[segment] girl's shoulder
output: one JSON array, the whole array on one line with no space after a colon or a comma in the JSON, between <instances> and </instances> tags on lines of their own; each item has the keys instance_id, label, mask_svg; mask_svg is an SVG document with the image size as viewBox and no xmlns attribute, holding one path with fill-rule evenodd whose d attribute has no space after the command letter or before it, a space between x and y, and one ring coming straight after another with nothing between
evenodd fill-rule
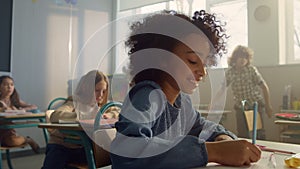
<instances>
[{"instance_id":1,"label":"girl's shoulder","mask_svg":"<svg viewBox=\"0 0 300 169\"><path fill-rule=\"evenodd\" d=\"M156 82L152 81L142 81L144 82L140 82L132 87L129 93L132 94L138 93L142 93L146 94L151 92L156 89L162 90L161 89L161 88Z\"/></svg>"},{"instance_id":2,"label":"girl's shoulder","mask_svg":"<svg viewBox=\"0 0 300 169\"><path fill-rule=\"evenodd\" d=\"M125 99L124 103L125 105L129 102L135 106L136 108L138 107L142 109L144 109L145 107L149 108L148 107L155 102L156 103L162 104L166 102L166 99L164 94L160 86L156 83L152 81L142 81L144 82L140 82L132 87L129 92Z\"/></svg>"}]
</instances>

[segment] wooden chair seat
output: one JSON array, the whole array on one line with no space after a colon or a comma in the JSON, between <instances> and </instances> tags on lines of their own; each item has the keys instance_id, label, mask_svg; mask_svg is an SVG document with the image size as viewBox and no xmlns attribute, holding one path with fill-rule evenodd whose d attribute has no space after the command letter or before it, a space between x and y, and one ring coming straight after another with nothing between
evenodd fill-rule
<instances>
[{"instance_id":1,"label":"wooden chair seat","mask_svg":"<svg viewBox=\"0 0 300 169\"><path fill-rule=\"evenodd\" d=\"M0 146L0 150L5 150L17 148L24 148L29 145L28 143L24 143L24 144L16 146Z\"/></svg>"}]
</instances>

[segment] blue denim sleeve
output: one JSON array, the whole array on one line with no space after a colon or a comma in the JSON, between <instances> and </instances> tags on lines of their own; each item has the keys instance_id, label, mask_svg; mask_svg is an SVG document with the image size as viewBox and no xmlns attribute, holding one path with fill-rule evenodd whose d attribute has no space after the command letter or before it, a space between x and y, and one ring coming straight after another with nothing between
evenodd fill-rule
<instances>
[{"instance_id":1,"label":"blue denim sleeve","mask_svg":"<svg viewBox=\"0 0 300 169\"><path fill-rule=\"evenodd\" d=\"M189 134L191 135L198 136L200 140L202 139L206 141L214 141L217 136L220 135L224 134L229 136L233 138L233 139L237 139L237 136L233 133L224 128L222 125L216 123L205 119L206 118L201 117L200 113L197 112L197 120L196 120L194 125Z\"/></svg>"},{"instance_id":2,"label":"blue denim sleeve","mask_svg":"<svg viewBox=\"0 0 300 169\"><path fill-rule=\"evenodd\" d=\"M174 144L176 141L161 140L156 138L150 138L141 133L139 138L143 138L138 141L131 138L125 137L127 138L122 137L120 133L118 133L116 139L113 141L111 149L112 149L111 156L112 163L113 169L155 169L164 169L168 168L175 169L181 169L199 167L207 165L208 158L204 140L200 140L196 137L188 135L182 138L178 137L179 143ZM161 149L161 152L153 150L154 148ZM142 154L146 151L150 154ZM142 129L139 131L146 130L147 129ZM136 152L131 152L134 150ZM148 150L150 149L154 151Z\"/></svg>"},{"instance_id":3,"label":"blue denim sleeve","mask_svg":"<svg viewBox=\"0 0 300 169\"><path fill-rule=\"evenodd\" d=\"M147 113L147 111L152 111L147 100L149 95L148 91L153 90L146 87L144 87L137 93L129 93L130 102L124 101L119 120L116 124L117 134L111 145L111 151L112 169L165 169L169 168L174 169L183 169L204 166L207 164L208 160L206 148L204 140L200 139L196 136L188 135L179 135L172 140L153 134L155 132L153 128L154 124L161 119L157 119L155 115L153 118L151 113ZM152 93L151 93L152 97L160 96ZM139 105L135 107L129 105ZM162 99L160 98L155 98L155 100ZM197 122L201 125L200 121Z\"/></svg>"}]
</instances>

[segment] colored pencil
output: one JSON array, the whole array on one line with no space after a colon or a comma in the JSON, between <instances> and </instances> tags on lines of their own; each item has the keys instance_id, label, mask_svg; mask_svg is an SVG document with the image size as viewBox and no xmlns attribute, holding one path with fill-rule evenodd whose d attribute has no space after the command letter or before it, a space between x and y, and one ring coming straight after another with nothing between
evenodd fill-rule
<instances>
[{"instance_id":1,"label":"colored pencil","mask_svg":"<svg viewBox=\"0 0 300 169\"><path fill-rule=\"evenodd\" d=\"M252 135L253 133L252 138L252 144L256 144L257 130L257 108L258 110L257 105L259 103L255 102L254 101L253 114L253 130Z\"/></svg>"}]
</instances>

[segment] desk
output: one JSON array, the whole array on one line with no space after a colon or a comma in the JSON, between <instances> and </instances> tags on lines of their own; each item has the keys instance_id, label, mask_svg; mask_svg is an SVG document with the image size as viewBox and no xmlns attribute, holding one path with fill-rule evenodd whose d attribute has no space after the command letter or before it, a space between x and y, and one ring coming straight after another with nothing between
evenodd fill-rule
<instances>
[{"instance_id":1,"label":"desk","mask_svg":"<svg viewBox=\"0 0 300 169\"><path fill-rule=\"evenodd\" d=\"M231 113L231 111L227 110L211 110L213 111L205 110L197 110L201 115L202 116L211 121L215 121L214 122L222 124L227 117L227 115Z\"/></svg>"},{"instance_id":2,"label":"desk","mask_svg":"<svg viewBox=\"0 0 300 169\"><path fill-rule=\"evenodd\" d=\"M22 114L6 113L1 113L0 117L0 121L14 121L14 124L2 124L0 125L0 129L7 129L18 128L37 127L40 122L45 122L45 113L26 113ZM46 144L48 141L48 139L46 130L43 130L43 133L45 138ZM35 120L39 120L39 122L37 121ZM35 121L32 121L33 120Z\"/></svg>"},{"instance_id":3,"label":"desk","mask_svg":"<svg viewBox=\"0 0 300 169\"><path fill-rule=\"evenodd\" d=\"M64 134L77 136L80 138L73 137L69 137L64 139L65 142L68 142L76 144L84 145L84 147L88 164L88 168L91 169L96 169L95 161L92 146L92 142L88 135L87 135L83 129L80 124L60 124L46 123L42 123L37 126L40 128L59 129L61 133L65 133Z\"/></svg>"},{"instance_id":4,"label":"desk","mask_svg":"<svg viewBox=\"0 0 300 169\"><path fill-rule=\"evenodd\" d=\"M202 167L194 168L192 169L269 169L268 165L267 167L269 161L269 157L271 154L270 152L266 152L264 151L263 150L261 159L256 163L253 163L249 166L238 167L222 166L216 163L209 163L206 167ZM281 143L277 142L265 141L257 140L257 144L269 147L270 148L280 149L283 150L292 151L298 153L300 153L300 146L296 144ZM276 154L275 152L274 157L275 155L276 164L277 164L275 169L289 169L289 168L285 166L284 160L285 158L290 156L291 155L280 154ZM111 169L111 166L106 166L108 167L99 168L102 169Z\"/></svg>"},{"instance_id":5,"label":"desk","mask_svg":"<svg viewBox=\"0 0 300 169\"><path fill-rule=\"evenodd\" d=\"M283 120L275 120L274 123L280 125L280 133L281 141L284 141L285 138L300 138L300 121Z\"/></svg>"},{"instance_id":6,"label":"desk","mask_svg":"<svg viewBox=\"0 0 300 169\"><path fill-rule=\"evenodd\" d=\"M45 113L24 113L20 114L16 113L1 113L0 116L0 121L9 122L13 121L15 123L11 124L2 124L0 125L0 129L9 129L20 128L37 127L40 122L45 122ZM48 142L47 131L43 129L43 133L45 138L46 143ZM2 169L2 153L0 153L0 160L1 158L0 165L0 169ZM0 143L1 145L1 141Z\"/></svg>"},{"instance_id":7,"label":"desk","mask_svg":"<svg viewBox=\"0 0 300 169\"><path fill-rule=\"evenodd\" d=\"M203 167L209 169L240 169L266 169L270 168L268 166L269 158L271 154L271 152L268 152L262 151L262 155L260 160L256 163L254 163L250 166L246 167L235 167L221 166L215 163L209 163L207 167ZM257 144L260 145L267 146L265 147L283 150L290 151L297 153L300 153L300 146L296 144L292 144L275 142L267 141L257 140ZM287 157L291 156L291 155L275 153L276 164L276 169L285 169L289 168L285 166L284 159ZM196 168L199 169L201 168Z\"/></svg>"},{"instance_id":8,"label":"desk","mask_svg":"<svg viewBox=\"0 0 300 169\"><path fill-rule=\"evenodd\" d=\"M300 121L296 121L286 120L275 120L275 122L274 120L275 124L284 125L299 126L300 126Z\"/></svg>"},{"instance_id":9,"label":"desk","mask_svg":"<svg viewBox=\"0 0 300 169\"><path fill-rule=\"evenodd\" d=\"M279 111L283 113L285 112L286 113L299 113L300 115L300 110L287 110L283 109Z\"/></svg>"},{"instance_id":10,"label":"desk","mask_svg":"<svg viewBox=\"0 0 300 169\"><path fill-rule=\"evenodd\" d=\"M94 156L93 145L93 141L91 137L94 131L94 120L83 120L79 122L81 123L65 124L45 123L41 123L37 126L40 128L56 129L60 130L60 132L65 134L74 136L76 137L68 137L64 139L65 142L69 142L71 143L83 145L85 150L87 160L89 169L96 169L96 165ZM114 127L114 123L118 120L116 119L101 119L100 129L101 128L103 128Z\"/></svg>"}]
</instances>

